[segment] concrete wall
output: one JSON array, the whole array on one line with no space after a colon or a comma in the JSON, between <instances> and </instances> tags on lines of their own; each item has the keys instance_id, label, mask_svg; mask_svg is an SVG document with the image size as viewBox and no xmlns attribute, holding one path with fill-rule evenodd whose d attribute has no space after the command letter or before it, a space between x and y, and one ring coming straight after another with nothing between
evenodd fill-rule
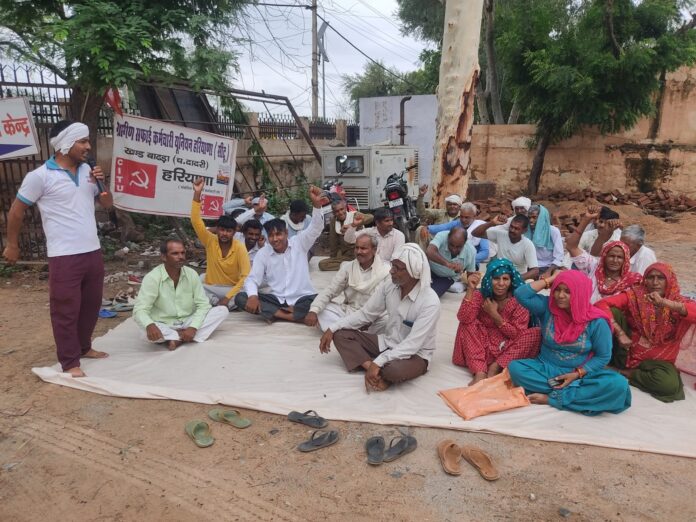
<instances>
[{"instance_id":1,"label":"concrete wall","mask_svg":"<svg viewBox=\"0 0 696 522\"><path fill-rule=\"evenodd\" d=\"M419 161L419 182L430 184L432 168L436 130L437 100L436 95L417 95L405 103L405 137L404 144L418 147ZM399 145L400 104L402 96L365 98L360 99L360 145L368 145L382 143Z\"/></svg>"},{"instance_id":2,"label":"concrete wall","mask_svg":"<svg viewBox=\"0 0 696 522\"><path fill-rule=\"evenodd\" d=\"M683 68L668 76L659 125L655 140L649 138L652 119L641 120L633 129L616 135L602 136L596 129L586 128L572 138L549 148L546 155L540 191L574 190L588 188L604 191L616 189L648 191L660 186L696 196L696 69ZM536 128L531 125L476 125L473 132L472 157L472 174L475 179L497 182L499 193L518 193L525 189L534 151L527 146Z\"/></svg>"}]
</instances>

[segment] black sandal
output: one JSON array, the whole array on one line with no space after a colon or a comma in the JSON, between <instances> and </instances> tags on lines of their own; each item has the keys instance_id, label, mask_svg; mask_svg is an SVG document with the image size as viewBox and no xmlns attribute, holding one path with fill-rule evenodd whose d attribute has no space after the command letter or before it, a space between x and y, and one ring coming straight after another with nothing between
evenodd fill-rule
<instances>
[{"instance_id":1,"label":"black sandal","mask_svg":"<svg viewBox=\"0 0 696 522\"><path fill-rule=\"evenodd\" d=\"M295 411L291 411L288 415L288 420L308 426L316 429L320 429L326 427L329 423L325 419L321 417L313 410L309 410L303 413Z\"/></svg>"},{"instance_id":2,"label":"black sandal","mask_svg":"<svg viewBox=\"0 0 696 522\"><path fill-rule=\"evenodd\" d=\"M339 434L337 430L326 431L318 430L313 432L311 437L307 441L303 442L297 446L297 449L302 452L310 452L335 444L339 439Z\"/></svg>"},{"instance_id":3,"label":"black sandal","mask_svg":"<svg viewBox=\"0 0 696 522\"><path fill-rule=\"evenodd\" d=\"M417 440L411 436L400 436L402 437L397 437L391 440L389 448L385 452L383 460L385 462L391 462L413 451L417 448Z\"/></svg>"},{"instance_id":4,"label":"black sandal","mask_svg":"<svg viewBox=\"0 0 696 522\"><path fill-rule=\"evenodd\" d=\"M366 442L365 447L367 454L367 462L371 465L378 465L383 464L385 452L385 439L381 436L375 436L370 438Z\"/></svg>"}]
</instances>

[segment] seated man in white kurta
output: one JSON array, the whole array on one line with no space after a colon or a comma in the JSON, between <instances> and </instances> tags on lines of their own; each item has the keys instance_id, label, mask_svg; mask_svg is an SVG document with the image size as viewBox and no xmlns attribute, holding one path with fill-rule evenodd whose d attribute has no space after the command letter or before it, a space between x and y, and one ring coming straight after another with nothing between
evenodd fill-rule
<instances>
[{"instance_id":1,"label":"seated man in white kurta","mask_svg":"<svg viewBox=\"0 0 696 522\"><path fill-rule=\"evenodd\" d=\"M311 186L309 192L314 209L309 227L288 239L287 223L280 219L274 219L263 225L269 237L267 243L255 256L251 271L245 282L244 291L237 294L234 303L241 309L253 314L259 314L269 322L279 319L294 322L303 322L316 295L309 273L308 253L323 231L324 225L321 203L322 191L317 187ZM258 292L261 287L267 287L267 293Z\"/></svg>"},{"instance_id":2,"label":"seated man in white kurta","mask_svg":"<svg viewBox=\"0 0 696 522\"><path fill-rule=\"evenodd\" d=\"M391 264L382 260L377 254L378 241L376 237L366 234L357 237L355 244L355 260L343 263L338 272L329 285L315 298L305 319L305 324L312 326L319 324L322 331L332 327L335 322L355 311L360 310L371 296L377 286L389 276ZM379 333L385 322L384 317L370 326L369 333ZM336 300L342 296L342 303Z\"/></svg>"}]
</instances>

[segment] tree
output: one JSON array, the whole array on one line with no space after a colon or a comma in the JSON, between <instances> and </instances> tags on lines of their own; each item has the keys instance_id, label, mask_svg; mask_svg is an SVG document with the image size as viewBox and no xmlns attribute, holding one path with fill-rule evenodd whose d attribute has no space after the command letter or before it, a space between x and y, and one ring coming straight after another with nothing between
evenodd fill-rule
<instances>
[{"instance_id":1,"label":"tree","mask_svg":"<svg viewBox=\"0 0 696 522\"><path fill-rule=\"evenodd\" d=\"M508 92L503 90L503 82L498 79L504 77L496 56L495 41L498 31L495 22L496 16L515 0L484 0L483 17L480 42L479 59L481 70L476 90L476 103L478 114L478 121L483 124L502 124L507 123L503 114L509 113L508 123L516 123L518 113ZM410 34L436 45L438 49L434 53L440 53L442 43L444 27L445 2L438 0L397 0L399 7L397 13L402 23L402 34ZM437 70L432 81L437 86ZM428 64L421 55L425 70ZM467 14L471 13L470 5ZM436 67L439 69L439 60Z\"/></svg>"},{"instance_id":2,"label":"tree","mask_svg":"<svg viewBox=\"0 0 696 522\"><path fill-rule=\"evenodd\" d=\"M475 91L480 71L478 57L483 0L472 0L464 5L460 2L447 1L445 16L445 30L443 39L438 94L437 134L432 176L434 206L441 206L449 193L466 194L469 174L471 139L474 117L474 107Z\"/></svg>"},{"instance_id":3,"label":"tree","mask_svg":"<svg viewBox=\"0 0 696 522\"><path fill-rule=\"evenodd\" d=\"M402 34L410 34L419 39L432 42L438 44L442 43L445 15L445 2L442 0L397 0L398 7L397 14L402 24Z\"/></svg>"},{"instance_id":4,"label":"tree","mask_svg":"<svg viewBox=\"0 0 696 522\"><path fill-rule=\"evenodd\" d=\"M359 121L359 99L372 97L405 95L430 94L434 92L431 80L425 73L418 71L403 75L393 68L388 68L380 63L368 62L362 74L348 75L343 75L343 84L354 106L355 119Z\"/></svg>"},{"instance_id":5,"label":"tree","mask_svg":"<svg viewBox=\"0 0 696 522\"><path fill-rule=\"evenodd\" d=\"M681 8L694 3L671 0L644 0L640 3L629 0L516 0L499 20L501 31L497 44L510 86L526 118L537 125L535 153L528 182L528 192L532 195L538 192L546 151L549 145L571 137L583 126L597 126L602 133L613 133L633 126L639 119L655 111L654 98L660 87L660 74L696 61L696 37L693 30L694 22L685 23L680 12Z\"/></svg>"},{"instance_id":6,"label":"tree","mask_svg":"<svg viewBox=\"0 0 696 522\"><path fill-rule=\"evenodd\" d=\"M73 118L89 124L94 136L104 92L107 87L128 84L155 74L168 73L191 80L194 86L220 87L227 84L227 74L235 64L235 55L226 49L232 40L229 29L235 26L242 5L250 3L243 0L77 0L64 2L53 0L22 1L0 0L0 50L13 57L29 61L50 70L65 81L72 91L71 104Z\"/></svg>"}]
</instances>

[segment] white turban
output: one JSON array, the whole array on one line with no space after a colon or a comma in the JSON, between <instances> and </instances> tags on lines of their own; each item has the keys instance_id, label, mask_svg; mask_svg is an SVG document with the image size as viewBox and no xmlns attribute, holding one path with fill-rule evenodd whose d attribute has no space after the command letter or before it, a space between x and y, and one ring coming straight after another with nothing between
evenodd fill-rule
<instances>
[{"instance_id":1,"label":"white turban","mask_svg":"<svg viewBox=\"0 0 696 522\"><path fill-rule=\"evenodd\" d=\"M530 209L532 202L529 198L525 197L518 197L518 198L512 201L511 205L513 210L517 207L524 207L527 211Z\"/></svg>"},{"instance_id":2,"label":"white turban","mask_svg":"<svg viewBox=\"0 0 696 522\"><path fill-rule=\"evenodd\" d=\"M89 138L89 128L84 123L73 123L60 132L57 136L49 140L50 144L56 152L60 152L64 155L68 153L76 141L86 138Z\"/></svg>"},{"instance_id":3,"label":"white turban","mask_svg":"<svg viewBox=\"0 0 696 522\"><path fill-rule=\"evenodd\" d=\"M451 194L445 198L445 202L448 203L454 203L460 206L462 205L463 201L461 197L459 195L455 194Z\"/></svg>"},{"instance_id":4,"label":"white turban","mask_svg":"<svg viewBox=\"0 0 696 522\"><path fill-rule=\"evenodd\" d=\"M404 263L410 276L418 280L422 289L430 286L431 282L431 275L429 263L425 253L416 243L406 243L395 251L391 259L400 261Z\"/></svg>"}]
</instances>

